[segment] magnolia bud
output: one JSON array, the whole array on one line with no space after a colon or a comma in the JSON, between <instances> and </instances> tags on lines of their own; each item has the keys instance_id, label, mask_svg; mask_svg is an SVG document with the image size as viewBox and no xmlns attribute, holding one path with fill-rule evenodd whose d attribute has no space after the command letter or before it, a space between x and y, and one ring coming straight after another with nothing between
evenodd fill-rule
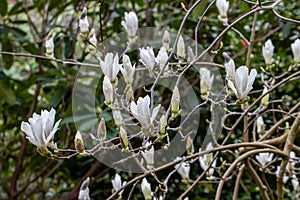
<instances>
[{"instance_id":1,"label":"magnolia bud","mask_svg":"<svg viewBox=\"0 0 300 200\"><path fill-rule=\"evenodd\" d=\"M114 110L112 111L113 115L113 116L116 126L121 126L123 124L123 120L120 110Z\"/></svg>"},{"instance_id":2,"label":"magnolia bud","mask_svg":"<svg viewBox=\"0 0 300 200\"><path fill-rule=\"evenodd\" d=\"M294 43L291 44L292 52L294 57L294 61L297 62L299 62L300 60L300 40L298 39L296 39Z\"/></svg>"},{"instance_id":3,"label":"magnolia bud","mask_svg":"<svg viewBox=\"0 0 300 200\"><path fill-rule=\"evenodd\" d=\"M161 47L158 53L157 58L157 59L159 63L160 70L162 70L165 65L169 65L167 63L168 59L168 55L166 49L163 47ZM165 71L168 70L168 66L166 66L165 69Z\"/></svg>"},{"instance_id":4,"label":"magnolia bud","mask_svg":"<svg viewBox=\"0 0 300 200\"><path fill-rule=\"evenodd\" d=\"M89 29L89 24L87 16L87 9L85 6L80 16L79 24L81 37L84 39L86 39L88 35Z\"/></svg>"},{"instance_id":5,"label":"magnolia bud","mask_svg":"<svg viewBox=\"0 0 300 200\"><path fill-rule=\"evenodd\" d=\"M189 134L186 140L186 146L187 154L189 155L193 154L194 150L193 140L191 138Z\"/></svg>"},{"instance_id":6,"label":"magnolia bud","mask_svg":"<svg viewBox=\"0 0 300 200\"><path fill-rule=\"evenodd\" d=\"M164 115L162 115L160 119L159 128L159 134L161 135L165 135L166 131L167 121L166 120L166 116Z\"/></svg>"},{"instance_id":7,"label":"magnolia bud","mask_svg":"<svg viewBox=\"0 0 300 200\"><path fill-rule=\"evenodd\" d=\"M173 91L171 102L171 107L172 105L171 109L172 113L178 113L180 109L179 108L180 100L180 96L179 91L177 86L176 85Z\"/></svg>"},{"instance_id":8,"label":"magnolia bud","mask_svg":"<svg viewBox=\"0 0 300 200\"><path fill-rule=\"evenodd\" d=\"M105 122L104 118L101 118L100 123L99 123L97 132L98 138L101 142L102 141L106 139L106 134L107 134Z\"/></svg>"},{"instance_id":9,"label":"magnolia bud","mask_svg":"<svg viewBox=\"0 0 300 200\"><path fill-rule=\"evenodd\" d=\"M265 60L265 63L268 65L272 64L272 59L274 51L274 47L271 40L269 39L262 48L262 53Z\"/></svg>"},{"instance_id":10,"label":"magnolia bud","mask_svg":"<svg viewBox=\"0 0 300 200\"><path fill-rule=\"evenodd\" d=\"M258 134L260 135L264 133L265 127L264 121L262 116L259 116L256 121L257 131Z\"/></svg>"},{"instance_id":11,"label":"magnolia bud","mask_svg":"<svg viewBox=\"0 0 300 200\"><path fill-rule=\"evenodd\" d=\"M45 54L47 57L52 58L54 57L53 53L54 49L53 34L53 33L52 29L47 36L46 39L45 46L46 50L46 54Z\"/></svg>"},{"instance_id":12,"label":"magnolia bud","mask_svg":"<svg viewBox=\"0 0 300 200\"><path fill-rule=\"evenodd\" d=\"M105 98L105 104L107 105L111 105L113 102L113 87L108 77L106 76L105 75L103 82L103 91Z\"/></svg>"},{"instance_id":13,"label":"magnolia bud","mask_svg":"<svg viewBox=\"0 0 300 200\"><path fill-rule=\"evenodd\" d=\"M96 29L92 28L89 34L89 37L88 35L90 46L89 44L89 49L91 52L91 53L95 54L97 49L97 41L96 37L95 30Z\"/></svg>"},{"instance_id":14,"label":"magnolia bud","mask_svg":"<svg viewBox=\"0 0 300 200\"><path fill-rule=\"evenodd\" d=\"M265 110L267 108L269 101L269 92L267 95L266 93L268 92L268 88L265 86L264 85L263 95L266 94L263 98L261 100L262 106L262 110Z\"/></svg>"},{"instance_id":15,"label":"magnolia bud","mask_svg":"<svg viewBox=\"0 0 300 200\"><path fill-rule=\"evenodd\" d=\"M164 46L167 51L170 49L170 44L171 40L169 32L166 30L165 29L162 40L163 48Z\"/></svg>"},{"instance_id":16,"label":"magnolia bud","mask_svg":"<svg viewBox=\"0 0 300 200\"><path fill-rule=\"evenodd\" d=\"M77 131L77 133L76 133L74 142L75 144L75 148L79 153L83 153L85 151L84 146L84 145L81 133L79 132L81 131Z\"/></svg>"},{"instance_id":17,"label":"magnolia bud","mask_svg":"<svg viewBox=\"0 0 300 200\"><path fill-rule=\"evenodd\" d=\"M191 47L189 45L188 48L188 58L187 62L192 62L194 60L195 56L193 51Z\"/></svg>"},{"instance_id":18,"label":"magnolia bud","mask_svg":"<svg viewBox=\"0 0 300 200\"><path fill-rule=\"evenodd\" d=\"M123 148L123 149L128 150L128 146L129 142L128 143L127 133L125 129L124 129L121 125L119 134L120 138L120 141Z\"/></svg>"},{"instance_id":19,"label":"magnolia bud","mask_svg":"<svg viewBox=\"0 0 300 200\"><path fill-rule=\"evenodd\" d=\"M130 86L127 91L126 94L126 99L127 103L130 103L134 98L134 93L132 87Z\"/></svg>"},{"instance_id":20,"label":"magnolia bud","mask_svg":"<svg viewBox=\"0 0 300 200\"><path fill-rule=\"evenodd\" d=\"M205 100L206 100L208 96L211 89L212 83L213 83L214 75L211 75L211 71L205 68L200 68L200 72L201 82L200 80L201 98Z\"/></svg>"},{"instance_id":21,"label":"magnolia bud","mask_svg":"<svg viewBox=\"0 0 300 200\"><path fill-rule=\"evenodd\" d=\"M186 55L185 52L185 43L183 38L182 35L180 35L177 43L177 56L182 59L183 57L184 59Z\"/></svg>"}]
</instances>

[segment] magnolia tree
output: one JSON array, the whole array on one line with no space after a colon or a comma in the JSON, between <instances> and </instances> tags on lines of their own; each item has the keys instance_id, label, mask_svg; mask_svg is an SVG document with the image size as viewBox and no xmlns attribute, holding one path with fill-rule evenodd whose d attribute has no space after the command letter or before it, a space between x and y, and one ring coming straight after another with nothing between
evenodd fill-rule
<instances>
[{"instance_id":1,"label":"magnolia tree","mask_svg":"<svg viewBox=\"0 0 300 200\"><path fill-rule=\"evenodd\" d=\"M283 16L281 10L295 3L285 4L280 0L270 2L234 1L221 0L200 2L176 4L176 10L180 11L180 24L176 28L161 24L157 18L152 25L150 9L156 17L162 16L163 9L155 10L151 2L145 2L146 16L141 5L125 7L120 20L109 26L119 2L114 3L106 18L102 19L102 10L107 6L104 2L77 5L75 14L67 9L61 9L62 19L52 13L53 3L45 3L47 13L43 15L45 21L53 24L42 23L43 38L38 41L39 53L30 52L30 54L8 51L5 47L1 53L3 59L13 55L22 60L25 56L39 63L30 76L36 75L36 87L27 87L27 92L34 94L27 120L23 114L14 129L23 139L17 146L19 152L16 160L0 166L5 175L2 179L1 193L10 199L23 198L102 199L217 199L236 199L240 198L263 199L299 199L300 191L298 169L299 149L297 137L300 132L299 98L297 92L299 77L300 48L299 29L286 33L300 22L295 19ZM70 43L66 43L65 58L58 50L63 40L58 24L53 20L62 21L64 25L76 33ZM39 20L26 11L29 27L35 42L39 27ZM274 23L274 19L261 19L262 15L268 12L268 17L276 18L277 26L265 34L259 34L264 28L262 23ZM281 34L286 34L284 41L285 54L275 54L283 49L275 39ZM18 96L12 92L24 87L16 86L11 90L7 89L6 96ZM110 27L119 26L124 31L119 33L104 27L103 23ZM3 141L10 141L11 133L7 131L1 137ZM11 7L10 14L22 8L22 3ZM215 32L205 30L210 22L218 24L212 28ZM56 92L47 99L47 87ZM189 18L193 18L195 26L188 26ZM63 87L67 81L71 81L70 88ZM175 15L169 15L166 20L174 20ZM27 163L33 163L34 168L26 168ZM167 4L162 4L164 9L169 9ZM48 78L42 75L49 71ZM204 33L209 40L202 39ZM4 126L7 119L0 121ZM10 178L10 184L3 183ZM245 7L237 11L239 5ZM57 83L63 88L55 88ZM12 19L8 12L7 19ZM52 16L48 21L45 16ZM7 69L2 73L9 74ZM94 22L99 20L100 26ZM17 98L9 98L17 102ZM36 151L31 151L35 145Z\"/></svg>"}]
</instances>

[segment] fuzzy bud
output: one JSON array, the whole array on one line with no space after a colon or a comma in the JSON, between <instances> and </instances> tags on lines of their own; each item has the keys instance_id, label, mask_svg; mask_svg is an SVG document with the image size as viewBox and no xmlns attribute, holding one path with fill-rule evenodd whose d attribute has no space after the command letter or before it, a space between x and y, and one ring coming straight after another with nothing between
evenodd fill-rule
<instances>
[{"instance_id":1,"label":"fuzzy bud","mask_svg":"<svg viewBox=\"0 0 300 200\"><path fill-rule=\"evenodd\" d=\"M123 149L128 150L128 146L129 142L128 143L127 133L125 129L124 129L121 125L119 134L120 138L120 141L123 148Z\"/></svg>"},{"instance_id":2,"label":"fuzzy bud","mask_svg":"<svg viewBox=\"0 0 300 200\"><path fill-rule=\"evenodd\" d=\"M77 133L76 133L74 142L75 144L75 149L80 153L84 153L85 149L84 150L84 145L81 133L79 132L81 131L77 131Z\"/></svg>"},{"instance_id":3,"label":"fuzzy bud","mask_svg":"<svg viewBox=\"0 0 300 200\"><path fill-rule=\"evenodd\" d=\"M300 40L298 39L296 39L294 43L291 44L292 53L293 53L295 63L296 62L300 62Z\"/></svg>"},{"instance_id":4,"label":"fuzzy bud","mask_svg":"<svg viewBox=\"0 0 300 200\"><path fill-rule=\"evenodd\" d=\"M89 24L87 16L87 9L88 8L84 7L81 13L79 21L79 25L81 37L84 39L86 39L88 35L89 29Z\"/></svg>"},{"instance_id":5,"label":"fuzzy bud","mask_svg":"<svg viewBox=\"0 0 300 200\"><path fill-rule=\"evenodd\" d=\"M105 122L104 118L101 118L100 123L99 123L97 132L98 138L101 142L102 141L106 139L106 134L107 134Z\"/></svg>"},{"instance_id":6,"label":"fuzzy bud","mask_svg":"<svg viewBox=\"0 0 300 200\"><path fill-rule=\"evenodd\" d=\"M268 92L268 88L265 86L264 85L263 95L266 94L263 98L261 99L262 109L263 110L265 110L267 107L269 103L269 92L267 95L266 93Z\"/></svg>"},{"instance_id":7,"label":"fuzzy bud","mask_svg":"<svg viewBox=\"0 0 300 200\"><path fill-rule=\"evenodd\" d=\"M194 148L193 141L190 136L189 134L186 140L186 146L187 154L190 155L194 153Z\"/></svg>"},{"instance_id":8,"label":"fuzzy bud","mask_svg":"<svg viewBox=\"0 0 300 200\"><path fill-rule=\"evenodd\" d=\"M54 57L53 53L54 49L53 34L53 33L52 29L48 35L47 35L45 44L46 52L46 56L50 58L53 58Z\"/></svg>"},{"instance_id":9,"label":"fuzzy bud","mask_svg":"<svg viewBox=\"0 0 300 200\"><path fill-rule=\"evenodd\" d=\"M170 44L171 40L169 32L166 30L165 29L162 40L163 48L164 46L167 51L170 49Z\"/></svg>"},{"instance_id":10,"label":"fuzzy bud","mask_svg":"<svg viewBox=\"0 0 300 200\"><path fill-rule=\"evenodd\" d=\"M186 54L185 53L185 43L183 38L182 35L180 35L177 43L177 56L181 59L185 58Z\"/></svg>"}]
</instances>

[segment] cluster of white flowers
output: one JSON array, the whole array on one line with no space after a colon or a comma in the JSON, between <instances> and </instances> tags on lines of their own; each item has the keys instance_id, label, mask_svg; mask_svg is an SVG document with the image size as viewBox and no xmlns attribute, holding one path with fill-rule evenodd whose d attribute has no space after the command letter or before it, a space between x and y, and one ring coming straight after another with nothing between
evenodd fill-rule
<instances>
[{"instance_id":1,"label":"cluster of white flowers","mask_svg":"<svg viewBox=\"0 0 300 200\"><path fill-rule=\"evenodd\" d=\"M133 64L129 56L124 53L119 57L119 53L108 52L102 59L98 57L100 67L104 75L102 88L105 99L104 103L111 108L115 124L118 128L120 143L124 150L128 150L129 143L127 135L125 123L117 100L118 76L120 71L126 85L126 102L121 101L127 112L137 120L140 125L143 138L144 149L140 152L146 162L148 170L153 170L155 165L154 158L155 153L154 142L147 140L157 133L164 137L166 132L166 127L170 121L177 117L181 113L180 104L180 92L177 85L174 87L170 104L171 112L171 117L168 122L168 115L161 115L159 123L156 122L161 105L153 106L154 100L147 95L138 98L136 102L134 100L134 93L132 87L136 70L136 63ZM42 110L40 115L34 113L32 117L26 122L22 122L21 126L21 130L25 133L28 140L37 147L39 153L45 156L52 156L52 154L48 149L61 120L59 120L54 124L56 111L52 108L50 112L46 110ZM236 69L234 60L224 53L227 89L229 95L234 94L237 98L239 103L246 103L249 99L248 94L252 90L257 73L256 69L251 69L249 74L249 66L241 66ZM171 39L168 31L165 31L162 40L162 45L156 56L153 48L149 46L139 49L140 56L139 60L147 69L150 76L155 76L156 69L163 71L165 76L170 74L169 64L169 56ZM89 42L89 48L90 52L96 55L97 49L97 40L94 28L89 29L89 24L87 16L87 8L83 8L79 21L80 34L83 40ZM138 19L135 12L125 12L125 18L121 23L128 35L128 45L135 43L138 36ZM200 86L201 98L207 101L211 93L214 81L214 76L208 68L203 67L199 69L200 75ZM199 157L199 162L200 166L206 173L206 178L210 180L214 178L214 174L217 162L212 152ZM290 178L295 192L300 191L298 178L294 175L295 153L291 152L289 164L285 170L284 179L285 184ZM267 66L272 66L275 47L270 39L262 46L262 55ZM229 1L225 0L216 0L216 6L219 12L219 19L226 25L228 25L228 17ZM188 161L177 163L174 167L181 177L184 182L189 182L191 166ZM186 57L186 48L184 38L180 34L176 46L176 59L180 64ZM263 152L255 156L260 166L264 169L273 161L274 153ZM144 177L141 184L142 192L146 200L156 199L151 190L151 184ZM127 182L122 182L120 174L116 174L112 182L114 192L118 191L120 199L122 197L123 189ZM77 152L82 156L86 153L81 132L77 131L74 141ZM98 138L92 138L102 142L106 139L107 133L105 121L102 117L99 123L97 131ZM78 198L87 200L90 199L88 186L91 178L87 178L81 185ZM46 56L53 57L54 46L52 30L47 37L45 42ZM296 63L300 62L300 40L296 39L291 45L293 56ZM256 131L260 137L265 131L265 124L262 116L259 116L256 121ZM189 135L186 139L186 147L188 156L194 153L193 141ZM190 62L195 58L191 47L187 47L188 55L187 61ZM269 100L269 95L265 95L261 100L263 109L267 107ZM212 143L209 143L205 150L209 151L213 149ZM263 90L263 95L268 92L266 85ZM182 157L177 157L174 161L182 160ZM276 175L278 176L280 168L279 166ZM119 64L121 56L123 62ZM155 129L158 124L158 131Z\"/></svg>"}]
</instances>

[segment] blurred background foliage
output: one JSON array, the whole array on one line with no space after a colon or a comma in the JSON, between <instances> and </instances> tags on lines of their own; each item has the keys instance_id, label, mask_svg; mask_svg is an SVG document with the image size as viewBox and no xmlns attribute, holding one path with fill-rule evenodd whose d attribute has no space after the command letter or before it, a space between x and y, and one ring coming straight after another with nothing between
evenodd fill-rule
<instances>
[{"instance_id":1,"label":"blurred background foliage","mask_svg":"<svg viewBox=\"0 0 300 200\"><path fill-rule=\"evenodd\" d=\"M91 63L98 63L96 59L88 54L87 45L82 42L79 36L78 21L82 9L86 5L91 28L95 28L99 42L124 31L121 22L125 12L133 10L138 14L140 27L147 27L152 26L166 28L172 31L177 31L186 12L181 5L188 9L196 1L187 1L159 0L155 1L133 0L109 0L105 1L59 0L0 0L0 51L19 53L24 55L9 55L4 53L0 53L0 170L1 174L0 185L0 199L75 199L81 183L87 176L92 177L90 188L91 197L97 199L104 199L110 195L112 187L111 180L116 171L103 165L92 157L79 157L59 161L42 157L36 151L33 145L27 143L20 129L21 122L26 120L35 112L40 113L40 109L49 109L53 106L57 111L56 119L63 119L59 130L55 136L55 140L60 148L74 148L73 139L76 132L72 116L72 89L76 74L80 66L51 61L29 55L44 55L45 51L44 46L45 39L50 30L54 31L55 52L54 56L58 59ZM261 49L266 39L271 39L275 47L275 63L278 63L277 74L286 71L293 60L290 44L299 37L300 26L283 20L277 17L270 11L260 11L258 15L255 38L250 67L259 70L265 67ZM195 28L200 16L211 1L203 0L193 12L184 26L183 33L197 40L204 48L209 46L221 31L225 28L218 19L218 12L216 7L212 6L204 17L198 31L195 35ZM236 66L245 65L247 47L244 41L234 31L230 30L222 37L223 46L219 53L213 56L216 63L223 64L222 52L228 52L235 60ZM288 99L286 106L290 107L299 101L300 78L280 87L273 95L273 99ZM190 199L213 199L217 183L203 183L195 187L188 195ZM285 0L277 8L278 12L284 16L300 20L300 8L299 1L289 1ZM252 8L246 1L238 0L230 0L229 23ZM181 180L179 175L175 174L170 182L167 199L172 199L180 195L187 187ZM241 189L240 199L260 199L258 188L245 177L244 183L246 190ZM98 98L99 104L98 110L101 116L106 116L109 132L114 132L112 119L103 103L103 96L100 89ZM253 15L250 15L235 26L246 38L250 37ZM227 184L223 192L224 199L231 199L233 185ZM202 172L198 164L193 164L190 177L194 178ZM134 199L142 199L142 192L136 187ZM123 180L129 180L134 174L121 173ZM258 78L254 88L261 92L262 84ZM270 186L275 189L275 177L270 177ZM237 130L231 141L237 140L241 133ZM195 146L199 149L202 140L197 138ZM166 170L157 175L161 178L171 170ZM266 123L272 124L273 120L267 118ZM124 197L130 192L125 190ZM195 90L199 90L199 86L195 86ZM228 123L236 120L232 118Z\"/></svg>"}]
</instances>

